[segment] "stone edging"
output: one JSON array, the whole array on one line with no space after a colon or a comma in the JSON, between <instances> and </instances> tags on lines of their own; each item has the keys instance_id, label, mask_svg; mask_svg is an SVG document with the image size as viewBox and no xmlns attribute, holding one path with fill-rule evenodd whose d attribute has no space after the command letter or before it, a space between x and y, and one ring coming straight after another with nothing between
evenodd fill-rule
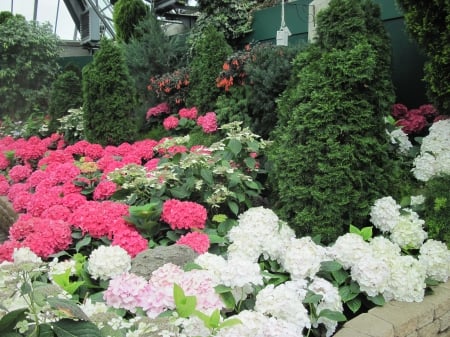
<instances>
[{"instance_id":1,"label":"stone edging","mask_svg":"<svg viewBox=\"0 0 450 337\"><path fill-rule=\"evenodd\" d=\"M450 337L450 280L433 288L434 293L430 295L426 295L423 301L419 303L413 303L392 301L386 304L382 307L377 307L372 309L367 313L362 314L347 322L344 325L333 337Z\"/></svg>"}]
</instances>

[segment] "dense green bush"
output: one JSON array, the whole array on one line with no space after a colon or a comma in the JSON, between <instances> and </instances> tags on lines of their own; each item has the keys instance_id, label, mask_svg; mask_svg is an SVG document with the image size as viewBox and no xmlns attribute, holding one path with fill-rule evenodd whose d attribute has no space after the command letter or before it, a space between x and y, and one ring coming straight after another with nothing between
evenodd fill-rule
<instances>
[{"instance_id":1,"label":"dense green bush","mask_svg":"<svg viewBox=\"0 0 450 337\"><path fill-rule=\"evenodd\" d=\"M228 44L235 47L243 37L251 31L252 21L252 11L255 7L255 1L249 0L201 0L197 2L200 13L196 21L195 25L190 34L189 40L194 49L198 41L209 27L212 26L218 31L223 33Z\"/></svg>"},{"instance_id":2,"label":"dense green bush","mask_svg":"<svg viewBox=\"0 0 450 337\"><path fill-rule=\"evenodd\" d=\"M3 21L0 25L0 110L4 115L23 120L32 113L44 114L47 110L50 87L58 72L58 60L60 49L58 45L59 40L53 33L50 25L28 22L20 15L13 16L3 15Z\"/></svg>"},{"instance_id":3,"label":"dense green bush","mask_svg":"<svg viewBox=\"0 0 450 337\"><path fill-rule=\"evenodd\" d=\"M450 245L450 228L449 224L450 214L450 175L444 175L435 177L426 182L426 185L424 191L425 201L424 214L423 218L424 218L428 234L430 238L446 242L449 247Z\"/></svg>"},{"instance_id":4,"label":"dense green bush","mask_svg":"<svg viewBox=\"0 0 450 337\"><path fill-rule=\"evenodd\" d=\"M232 49L227 43L224 37L223 33L218 32L213 26L209 26L204 32L203 36L198 42L193 52L193 58L189 65L190 71L190 88L186 104L188 106L195 106L200 111L204 113L214 109L216 99L221 90L216 86L216 79L226 58L232 53Z\"/></svg>"},{"instance_id":5,"label":"dense green bush","mask_svg":"<svg viewBox=\"0 0 450 337\"><path fill-rule=\"evenodd\" d=\"M320 235L324 242L331 242L352 224L358 226L364 225L372 203L379 197L388 195L395 179L388 153L388 141L386 135L384 120L394 100L393 87L390 79L389 44L381 22L379 9L369 1L359 0L332 0L328 8L320 12L318 19L318 41L297 55L288 87L279 101L277 126L273 134L274 143L269 152L269 157L274 167L270 177L277 191L275 207L280 215L295 227L299 235Z\"/></svg>"},{"instance_id":6,"label":"dense green bush","mask_svg":"<svg viewBox=\"0 0 450 337\"><path fill-rule=\"evenodd\" d=\"M155 95L151 95L147 88L150 77L164 74L186 65L187 61L186 58L187 48L184 39L180 37L175 37L169 38L164 32L159 21L153 13L149 13L146 18L140 21L135 28L135 35L125 44L123 44L127 65L131 75L135 82L137 92L142 101L147 103L147 107L154 105L157 101L153 99Z\"/></svg>"},{"instance_id":7,"label":"dense green bush","mask_svg":"<svg viewBox=\"0 0 450 337\"><path fill-rule=\"evenodd\" d=\"M60 125L58 119L68 114L69 109L74 108L79 108L83 105L81 86L81 77L75 72L71 70L62 72L58 75L52 86L49 105L49 112L50 118L49 131L52 132L56 131Z\"/></svg>"},{"instance_id":8,"label":"dense green bush","mask_svg":"<svg viewBox=\"0 0 450 337\"><path fill-rule=\"evenodd\" d=\"M135 34L135 28L141 20L143 20L147 15L149 9L142 0L119 0L114 5L113 15L113 19L116 36L117 40L123 41L127 43Z\"/></svg>"},{"instance_id":9,"label":"dense green bush","mask_svg":"<svg viewBox=\"0 0 450 337\"><path fill-rule=\"evenodd\" d=\"M82 90L83 92L83 106L85 125L85 134L87 139L91 142L107 145L107 144L116 145L126 142L133 141L136 137L136 124L133 110L136 106L136 95L133 83L125 63L125 59L121 49L114 41L103 38L100 44L100 48L94 56L93 62L83 68Z\"/></svg>"},{"instance_id":10,"label":"dense green bush","mask_svg":"<svg viewBox=\"0 0 450 337\"><path fill-rule=\"evenodd\" d=\"M442 114L450 114L450 11L450 0L397 0L404 13L404 17L407 29L411 35L426 54L427 58L424 69L424 79L427 86L427 95L430 100Z\"/></svg>"}]
</instances>

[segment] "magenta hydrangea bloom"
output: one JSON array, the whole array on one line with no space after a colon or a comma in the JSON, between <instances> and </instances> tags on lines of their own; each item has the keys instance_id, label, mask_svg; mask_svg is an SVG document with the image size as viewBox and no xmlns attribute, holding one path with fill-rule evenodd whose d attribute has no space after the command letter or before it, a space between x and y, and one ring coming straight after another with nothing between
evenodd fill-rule
<instances>
[{"instance_id":1,"label":"magenta hydrangea bloom","mask_svg":"<svg viewBox=\"0 0 450 337\"><path fill-rule=\"evenodd\" d=\"M161 219L168 224L169 224L172 229L204 229L207 217L207 212L205 207L197 203L188 201L182 201L175 199L169 199L164 202L162 209Z\"/></svg>"},{"instance_id":2,"label":"magenta hydrangea bloom","mask_svg":"<svg viewBox=\"0 0 450 337\"><path fill-rule=\"evenodd\" d=\"M202 116L198 117L197 121L197 125L201 126L204 132L207 133L211 133L216 132L218 128L217 125L217 118L215 113L213 112L209 112Z\"/></svg>"},{"instance_id":3,"label":"magenta hydrangea bloom","mask_svg":"<svg viewBox=\"0 0 450 337\"><path fill-rule=\"evenodd\" d=\"M185 235L181 236L176 242L176 244L189 246L191 248L196 252L200 254L206 253L208 250L210 246L210 241L208 235L204 233L198 232L190 232Z\"/></svg>"},{"instance_id":4,"label":"magenta hydrangea bloom","mask_svg":"<svg viewBox=\"0 0 450 337\"><path fill-rule=\"evenodd\" d=\"M166 118L165 118L163 122L163 125L166 130L168 130L175 129L178 125L179 123L179 119L175 116L170 116Z\"/></svg>"}]
</instances>

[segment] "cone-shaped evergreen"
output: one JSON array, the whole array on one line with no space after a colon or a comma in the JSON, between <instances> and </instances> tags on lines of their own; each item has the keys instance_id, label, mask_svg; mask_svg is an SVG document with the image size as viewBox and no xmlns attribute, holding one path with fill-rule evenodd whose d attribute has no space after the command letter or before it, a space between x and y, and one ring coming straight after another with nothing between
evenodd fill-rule
<instances>
[{"instance_id":1,"label":"cone-shaped evergreen","mask_svg":"<svg viewBox=\"0 0 450 337\"><path fill-rule=\"evenodd\" d=\"M276 210L281 217L286 220L302 235L321 235L323 242L330 242L347 230L350 224L362 226L367 220L370 206L378 197L385 196L389 187L389 177L391 173L384 119L394 101L393 88L390 73L389 41L382 25L379 8L370 1L358 0L332 0L328 8L319 13L317 42L298 54L295 60L290 84L280 99L278 109L278 124L272 135L274 142L268 155L274 166L271 178L277 193Z\"/></svg>"},{"instance_id":2,"label":"cone-shaped evergreen","mask_svg":"<svg viewBox=\"0 0 450 337\"><path fill-rule=\"evenodd\" d=\"M132 79L129 74L122 51L112 40L102 39L99 50L94 56L93 62L83 68L83 107L85 122L85 135L90 142L97 143L104 145L115 145L135 140L136 134L136 123L133 117L136 104L136 98L135 87Z\"/></svg>"}]
</instances>

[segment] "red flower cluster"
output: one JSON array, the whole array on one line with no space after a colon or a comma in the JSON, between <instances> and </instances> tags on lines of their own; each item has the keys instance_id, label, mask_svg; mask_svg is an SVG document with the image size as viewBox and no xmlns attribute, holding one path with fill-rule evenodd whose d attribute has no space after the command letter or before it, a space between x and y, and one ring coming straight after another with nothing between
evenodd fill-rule
<instances>
[{"instance_id":1,"label":"red flower cluster","mask_svg":"<svg viewBox=\"0 0 450 337\"><path fill-rule=\"evenodd\" d=\"M169 224L172 229L204 229L207 217L207 212L205 207L197 203L188 201L182 201L175 199L170 199L165 201L162 208L161 220Z\"/></svg>"},{"instance_id":2,"label":"red flower cluster","mask_svg":"<svg viewBox=\"0 0 450 337\"><path fill-rule=\"evenodd\" d=\"M179 114L180 118L183 118L195 120L197 117L198 111L196 107L191 107L193 108L183 108L179 110Z\"/></svg>"},{"instance_id":3,"label":"red flower cluster","mask_svg":"<svg viewBox=\"0 0 450 337\"><path fill-rule=\"evenodd\" d=\"M150 91L155 93L157 97L163 100L167 101L172 104L179 105L185 102L186 97L189 85L189 73L187 68L180 68L171 73L167 73L160 76L150 78L150 82L147 88Z\"/></svg>"},{"instance_id":4,"label":"red flower cluster","mask_svg":"<svg viewBox=\"0 0 450 337\"><path fill-rule=\"evenodd\" d=\"M164 128L167 130L169 130L177 128L179 124L179 119L175 116L172 115L164 119L163 124Z\"/></svg>"},{"instance_id":5,"label":"red flower cluster","mask_svg":"<svg viewBox=\"0 0 450 337\"><path fill-rule=\"evenodd\" d=\"M423 105L416 109L408 109L405 105L401 104L394 104L392 108L391 114L396 121L396 125L401 126L403 131L409 135L417 135L422 133L434 122L440 119L448 118L438 114L440 113L433 107L435 106L429 104Z\"/></svg>"}]
</instances>

